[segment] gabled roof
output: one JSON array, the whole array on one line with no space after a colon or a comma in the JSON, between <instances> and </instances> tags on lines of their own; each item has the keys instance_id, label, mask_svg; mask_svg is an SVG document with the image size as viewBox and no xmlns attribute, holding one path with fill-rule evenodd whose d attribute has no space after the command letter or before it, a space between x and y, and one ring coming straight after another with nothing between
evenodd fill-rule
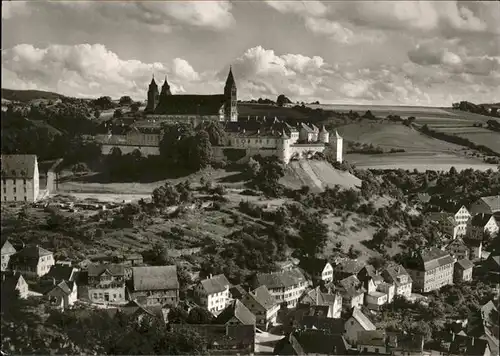
<instances>
[{"instance_id":1,"label":"gabled roof","mask_svg":"<svg viewBox=\"0 0 500 356\"><path fill-rule=\"evenodd\" d=\"M337 335L326 334L321 331L311 330L304 331L296 331L284 338L278 341L274 349L274 354L281 354L281 351L287 344L291 346L295 355L319 354L326 355L346 355L348 350L350 347L345 340L343 336Z\"/></svg>"},{"instance_id":2,"label":"gabled roof","mask_svg":"<svg viewBox=\"0 0 500 356\"><path fill-rule=\"evenodd\" d=\"M132 269L133 285L134 291L166 290L169 289L179 289L179 284L177 274L177 267L174 265L170 266L141 267L133 267Z\"/></svg>"},{"instance_id":3,"label":"gabled roof","mask_svg":"<svg viewBox=\"0 0 500 356\"><path fill-rule=\"evenodd\" d=\"M357 337L357 341L358 345L381 346L385 346L386 344L386 333L382 330L361 330L363 331L359 331Z\"/></svg>"},{"instance_id":4,"label":"gabled roof","mask_svg":"<svg viewBox=\"0 0 500 356\"><path fill-rule=\"evenodd\" d=\"M28 258L37 259L41 257L46 256L53 255L53 253L37 245L36 246L30 245L32 246L28 246L16 253L16 257Z\"/></svg>"},{"instance_id":5,"label":"gabled roof","mask_svg":"<svg viewBox=\"0 0 500 356\"><path fill-rule=\"evenodd\" d=\"M22 278L24 279L21 274L21 273L18 272L5 271L1 272L1 289L4 290L11 292L14 291L20 279Z\"/></svg>"},{"instance_id":6,"label":"gabled roof","mask_svg":"<svg viewBox=\"0 0 500 356\"><path fill-rule=\"evenodd\" d=\"M256 317L243 303L238 300L234 300L221 312L215 320L214 323L219 324L225 324L231 320L234 317L240 321L244 325L255 325L256 321Z\"/></svg>"},{"instance_id":7,"label":"gabled roof","mask_svg":"<svg viewBox=\"0 0 500 356\"><path fill-rule=\"evenodd\" d=\"M450 218L454 220L454 214L446 212L430 212L426 214L429 220L439 222L446 220L449 220Z\"/></svg>"},{"instance_id":8,"label":"gabled roof","mask_svg":"<svg viewBox=\"0 0 500 356\"><path fill-rule=\"evenodd\" d=\"M351 312L351 317L352 317L366 330L376 330L376 329L375 325L371 322L367 316L365 316L359 308L354 307Z\"/></svg>"},{"instance_id":9,"label":"gabled roof","mask_svg":"<svg viewBox=\"0 0 500 356\"><path fill-rule=\"evenodd\" d=\"M44 276L57 279L55 280L57 281L61 281L63 280L68 281L72 281L74 276L73 277L74 268L70 266L60 265L61 264L57 264L52 266L48 273Z\"/></svg>"},{"instance_id":10,"label":"gabled roof","mask_svg":"<svg viewBox=\"0 0 500 356\"><path fill-rule=\"evenodd\" d=\"M13 254L17 252L13 245L7 240L2 244L1 250L1 254Z\"/></svg>"},{"instance_id":11,"label":"gabled roof","mask_svg":"<svg viewBox=\"0 0 500 356\"><path fill-rule=\"evenodd\" d=\"M490 208L492 213L499 211L500 211L500 195L495 195L497 196L488 196L479 198L477 202L482 202L482 203Z\"/></svg>"},{"instance_id":12,"label":"gabled roof","mask_svg":"<svg viewBox=\"0 0 500 356\"><path fill-rule=\"evenodd\" d=\"M477 214L472 218L470 223L472 226L479 227L483 227L489 222L491 218L495 219L492 214Z\"/></svg>"},{"instance_id":13,"label":"gabled roof","mask_svg":"<svg viewBox=\"0 0 500 356\"><path fill-rule=\"evenodd\" d=\"M227 287L230 287L231 285L223 273L218 275L211 277L213 278L208 278L200 281L201 286L208 295L225 291Z\"/></svg>"},{"instance_id":14,"label":"gabled roof","mask_svg":"<svg viewBox=\"0 0 500 356\"><path fill-rule=\"evenodd\" d=\"M466 259L461 259L463 260L458 260L455 265L456 266L461 268L464 270L470 269L473 268L474 265L470 260Z\"/></svg>"},{"instance_id":15,"label":"gabled roof","mask_svg":"<svg viewBox=\"0 0 500 356\"><path fill-rule=\"evenodd\" d=\"M63 294L70 295L72 291L71 289L65 281L61 281L61 282L57 284L51 288L45 293L43 294L51 294L59 292L62 292Z\"/></svg>"},{"instance_id":16,"label":"gabled roof","mask_svg":"<svg viewBox=\"0 0 500 356\"><path fill-rule=\"evenodd\" d=\"M304 304L327 305L334 305L337 297L337 293L333 294L321 292L320 287L315 288L310 290L305 293L299 300L300 303Z\"/></svg>"},{"instance_id":17,"label":"gabled roof","mask_svg":"<svg viewBox=\"0 0 500 356\"><path fill-rule=\"evenodd\" d=\"M329 262L325 259L313 258L305 258L300 262L300 267L304 269L305 271L314 275L321 274L324 269Z\"/></svg>"},{"instance_id":18,"label":"gabled roof","mask_svg":"<svg viewBox=\"0 0 500 356\"><path fill-rule=\"evenodd\" d=\"M362 285L362 284L356 276L352 275L350 276L345 278L338 282L339 289L348 296L350 297L354 297L359 295L365 292L365 290Z\"/></svg>"},{"instance_id":19,"label":"gabled roof","mask_svg":"<svg viewBox=\"0 0 500 356\"><path fill-rule=\"evenodd\" d=\"M423 203L427 203L431 200L431 196L427 193L418 193L417 196L418 200L419 200Z\"/></svg>"},{"instance_id":20,"label":"gabled roof","mask_svg":"<svg viewBox=\"0 0 500 356\"><path fill-rule=\"evenodd\" d=\"M231 286L233 287L229 288L229 291L232 297L236 299L240 299L247 294L247 293L244 288L240 285L235 285L237 286Z\"/></svg>"},{"instance_id":21,"label":"gabled roof","mask_svg":"<svg viewBox=\"0 0 500 356\"><path fill-rule=\"evenodd\" d=\"M457 335L450 345L450 354L471 355L471 356L484 355L487 349L489 349L488 341L482 339L465 336Z\"/></svg>"},{"instance_id":22,"label":"gabled roof","mask_svg":"<svg viewBox=\"0 0 500 356\"><path fill-rule=\"evenodd\" d=\"M5 155L1 154L1 172L2 178L21 178L32 179L35 174L35 167L37 163L37 155Z\"/></svg>"},{"instance_id":23,"label":"gabled roof","mask_svg":"<svg viewBox=\"0 0 500 356\"><path fill-rule=\"evenodd\" d=\"M435 247L432 247L427 249L421 250L419 254L417 259L413 261L408 262L417 262L416 265L417 268L425 270L425 271L434 269L448 264L453 264L454 260L449 254L449 253L441 250Z\"/></svg>"},{"instance_id":24,"label":"gabled roof","mask_svg":"<svg viewBox=\"0 0 500 356\"><path fill-rule=\"evenodd\" d=\"M276 302L275 298L271 295L269 291L265 285L261 286L260 286L250 293L249 294L253 299L265 309L268 310L275 306Z\"/></svg>"},{"instance_id":25,"label":"gabled roof","mask_svg":"<svg viewBox=\"0 0 500 356\"><path fill-rule=\"evenodd\" d=\"M91 277L95 277L100 276L103 272L108 271L111 275L118 276L123 276L124 274L124 266L120 264L92 264L88 266L88 276Z\"/></svg>"},{"instance_id":26,"label":"gabled roof","mask_svg":"<svg viewBox=\"0 0 500 356\"><path fill-rule=\"evenodd\" d=\"M157 318L164 319L163 317L162 306L150 306L142 305L135 300L128 303L122 307L118 309L118 311L128 316L136 314L140 314L144 313Z\"/></svg>"},{"instance_id":27,"label":"gabled roof","mask_svg":"<svg viewBox=\"0 0 500 356\"><path fill-rule=\"evenodd\" d=\"M420 353L423 351L424 341L424 336L420 334L413 334L397 332L386 332L389 349L392 351L401 351L404 353Z\"/></svg>"},{"instance_id":28,"label":"gabled roof","mask_svg":"<svg viewBox=\"0 0 500 356\"><path fill-rule=\"evenodd\" d=\"M322 330L327 332L331 334L337 334L341 335L345 332L344 325L344 320L340 318L333 318L321 317L313 315L305 315L299 322L300 328L311 329Z\"/></svg>"},{"instance_id":29,"label":"gabled roof","mask_svg":"<svg viewBox=\"0 0 500 356\"><path fill-rule=\"evenodd\" d=\"M274 273L261 274L257 274L256 279L258 286L265 285L268 289L283 288L290 287L306 281L306 279L300 270L296 269L292 269L292 270Z\"/></svg>"},{"instance_id":30,"label":"gabled roof","mask_svg":"<svg viewBox=\"0 0 500 356\"><path fill-rule=\"evenodd\" d=\"M463 239L457 237L457 238L451 241L447 246L447 248L455 247L465 251L468 251L469 249L463 240Z\"/></svg>"},{"instance_id":31,"label":"gabled roof","mask_svg":"<svg viewBox=\"0 0 500 356\"><path fill-rule=\"evenodd\" d=\"M160 100L155 110L155 114L162 115L219 115L219 112L225 101L224 95L168 95L160 97Z\"/></svg>"},{"instance_id":32,"label":"gabled roof","mask_svg":"<svg viewBox=\"0 0 500 356\"><path fill-rule=\"evenodd\" d=\"M333 267L335 272L343 273L348 274L357 275L364 266L365 264L362 263L354 260L345 260L340 262L335 266Z\"/></svg>"}]
</instances>

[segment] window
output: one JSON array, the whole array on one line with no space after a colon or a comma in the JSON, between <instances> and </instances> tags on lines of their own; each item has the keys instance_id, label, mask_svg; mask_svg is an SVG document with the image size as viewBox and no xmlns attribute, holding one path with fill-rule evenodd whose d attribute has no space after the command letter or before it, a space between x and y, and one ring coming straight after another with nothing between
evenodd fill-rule
<instances>
[{"instance_id":1,"label":"window","mask_svg":"<svg viewBox=\"0 0 500 356\"><path fill-rule=\"evenodd\" d=\"M13 189L14 194L15 193L17 192L17 188L15 186Z\"/></svg>"},{"instance_id":2,"label":"window","mask_svg":"<svg viewBox=\"0 0 500 356\"><path fill-rule=\"evenodd\" d=\"M15 195L14 197L14 201L17 201L17 197Z\"/></svg>"},{"instance_id":3,"label":"window","mask_svg":"<svg viewBox=\"0 0 500 356\"><path fill-rule=\"evenodd\" d=\"M375 348L375 353L379 354L377 353L379 353L379 349L377 348Z\"/></svg>"},{"instance_id":4,"label":"window","mask_svg":"<svg viewBox=\"0 0 500 356\"><path fill-rule=\"evenodd\" d=\"M27 201L27 197L25 195L24 199L25 203Z\"/></svg>"},{"instance_id":5,"label":"window","mask_svg":"<svg viewBox=\"0 0 500 356\"><path fill-rule=\"evenodd\" d=\"M23 185L26 185L26 179L24 177L23 181Z\"/></svg>"}]
</instances>

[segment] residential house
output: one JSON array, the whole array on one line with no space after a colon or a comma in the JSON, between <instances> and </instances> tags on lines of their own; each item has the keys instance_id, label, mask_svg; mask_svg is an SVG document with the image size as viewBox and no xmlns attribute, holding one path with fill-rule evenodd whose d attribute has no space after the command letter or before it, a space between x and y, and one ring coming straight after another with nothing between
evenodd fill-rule
<instances>
[{"instance_id":1,"label":"residential house","mask_svg":"<svg viewBox=\"0 0 500 356\"><path fill-rule=\"evenodd\" d=\"M244 288L240 285L236 285L231 287L230 286L229 293L231 299L236 299L241 300L246 293L247 293Z\"/></svg>"},{"instance_id":2,"label":"residential house","mask_svg":"<svg viewBox=\"0 0 500 356\"><path fill-rule=\"evenodd\" d=\"M470 254L470 252L469 248L461 238L457 238L453 240L443 249L456 259L459 260L464 259L468 259Z\"/></svg>"},{"instance_id":3,"label":"residential house","mask_svg":"<svg viewBox=\"0 0 500 356\"><path fill-rule=\"evenodd\" d=\"M250 311L256 318L256 325L266 331L270 324L275 324L276 322L277 314L280 307L265 285L263 285L250 292L244 294L241 301Z\"/></svg>"},{"instance_id":4,"label":"residential house","mask_svg":"<svg viewBox=\"0 0 500 356\"><path fill-rule=\"evenodd\" d=\"M428 219L436 225L441 233L445 234L449 236L453 239L455 239L459 233L460 229L465 227L458 224L455 219L454 214L445 212L431 212L427 214Z\"/></svg>"},{"instance_id":5,"label":"residential house","mask_svg":"<svg viewBox=\"0 0 500 356\"><path fill-rule=\"evenodd\" d=\"M47 287L44 293L45 298L48 299L51 306L59 309L64 310L70 308L77 300L77 286L75 282L71 282L63 280L58 283L53 279L52 285Z\"/></svg>"},{"instance_id":6,"label":"residential house","mask_svg":"<svg viewBox=\"0 0 500 356\"><path fill-rule=\"evenodd\" d=\"M472 217L472 216L468 210L465 206L463 206L455 213L454 218L457 224L458 228L457 235L461 236L465 235L467 231L467 227L468 223Z\"/></svg>"},{"instance_id":7,"label":"residential house","mask_svg":"<svg viewBox=\"0 0 500 356\"><path fill-rule=\"evenodd\" d=\"M331 335L315 330L306 330L304 331L294 331L278 341L273 352L274 355L347 355L350 347L343 336L339 335Z\"/></svg>"},{"instance_id":8,"label":"residential house","mask_svg":"<svg viewBox=\"0 0 500 356\"><path fill-rule=\"evenodd\" d=\"M27 299L29 290L28 288L28 284L20 273L16 271L5 271L0 274L2 279L1 286L2 292L12 293L17 290L21 299Z\"/></svg>"},{"instance_id":9,"label":"residential house","mask_svg":"<svg viewBox=\"0 0 500 356\"><path fill-rule=\"evenodd\" d=\"M302 260L300 267L311 276L313 282L318 283L327 283L333 281L333 268L331 264L325 259L311 258Z\"/></svg>"},{"instance_id":10,"label":"residential house","mask_svg":"<svg viewBox=\"0 0 500 356\"><path fill-rule=\"evenodd\" d=\"M367 316L363 314L360 308L354 307L351 311L349 318L346 320L344 328L345 328L345 337L348 342L353 345L357 345L359 331L369 331L376 330L375 325L371 322Z\"/></svg>"},{"instance_id":11,"label":"residential house","mask_svg":"<svg viewBox=\"0 0 500 356\"><path fill-rule=\"evenodd\" d=\"M229 289L231 285L227 279L223 274L220 274L215 276L210 275L209 278L199 281L195 287L194 292L202 306L206 308L215 315L225 309L229 301Z\"/></svg>"},{"instance_id":12,"label":"residential house","mask_svg":"<svg viewBox=\"0 0 500 356\"><path fill-rule=\"evenodd\" d=\"M132 278L127 284L127 290L130 300L138 300L148 306L157 305L164 305L166 304L176 306L179 300L179 283L177 273L177 267L173 265L171 266L137 267L132 267Z\"/></svg>"},{"instance_id":13,"label":"residential house","mask_svg":"<svg viewBox=\"0 0 500 356\"><path fill-rule=\"evenodd\" d=\"M386 267L382 273L382 276L387 283L395 285L395 294L407 298L411 298L412 285L413 281L411 277L404 267L398 264L392 263Z\"/></svg>"},{"instance_id":14,"label":"residential house","mask_svg":"<svg viewBox=\"0 0 500 356\"><path fill-rule=\"evenodd\" d=\"M495 236L499 230L499 226L493 214L476 214L470 221L468 228L467 233L472 235L476 234L480 234L487 233L491 236Z\"/></svg>"},{"instance_id":15,"label":"residential house","mask_svg":"<svg viewBox=\"0 0 500 356\"><path fill-rule=\"evenodd\" d=\"M257 274L254 279L254 288L265 285L278 304L285 303L288 308L292 308L296 306L300 297L308 286L308 281L300 270L296 269L293 269L288 271L263 274Z\"/></svg>"},{"instance_id":16,"label":"residential house","mask_svg":"<svg viewBox=\"0 0 500 356\"><path fill-rule=\"evenodd\" d=\"M27 277L40 277L48 273L53 265L55 264L53 253L37 245L35 246L28 246L19 251L11 257L10 261L11 261L12 268L20 272Z\"/></svg>"},{"instance_id":17,"label":"residential house","mask_svg":"<svg viewBox=\"0 0 500 356\"><path fill-rule=\"evenodd\" d=\"M255 349L255 342L256 330L254 325L231 325L199 324L170 324L171 329L178 332L186 331L194 331L201 336L205 343L205 347L209 354L214 355L246 355L253 354Z\"/></svg>"},{"instance_id":18,"label":"residential house","mask_svg":"<svg viewBox=\"0 0 500 356\"><path fill-rule=\"evenodd\" d=\"M217 317L214 321L214 324L227 325L256 325L256 317L241 301L237 300L233 300L226 307Z\"/></svg>"},{"instance_id":19,"label":"residential house","mask_svg":"<svg viewBox=\"0 0 500 356\"><path fill-rule=\"evenodd\" d=\"M472 273L474 264L469 260L467 259L463 259L457 261L454 266L454 276L453 280L455 284L456 283L468 281L472 280Z\"/></svg>"},{"instance_id":20,"label":"residential house","mask_svg":"<svg viewBox=\"0 0 500 356\"><path fill-rule=\"evenodd\" d=\"M341 280L348 277L353 275L357 276L362 269L366 265L362 263L355 260L349 259L340 259L333 267L333 272L334 280Z\"/></svg>"},{"instance_id":21,"label":"residential house","mask_svg":"<svg viewBox=\"0 0 500 356\"><path fill-rule=\"evenodd\" d=\"M288 260L284 261L276 262L277 268L278 266L279 271L283 272L292 270L296 268L297 268L300 263L300 260L296 258L290 257Z\"/></svg>"},{"instance_id":22,"label":"residential house","mask_svg":"<svg viewBox=\"0 0 500 356\"><path fill-rule=\"evenodd\" d=\"M448 355L453 356L465 355L484 356L491 356L491 351L488 342L485 340L467 336L456 335L451 343L449 348Z\"/></svg>"},{"instance_id":23,"label":"residential house","mask_svg":"<svg viewBox=\"0 0 500 356\"><path fill-rule=\"evenodd\" d=\"M110 308L106 309L109 316L113 317L117 317L122 316L129 320L134 320L138 322L142 322L146 318L151 318L150 321L157 320L161 322L166 322L167 310L158 305L145 305L140 303L136 300L133 300L122 306L118 308Z\"/></svg>"},{"instance_id":24,"label":"residential house","mask_svg":"<svg viewBox=\"0 0 500 356\"><path fill-rule=\"evenodd\" d=\"M125 302L125 277L124 266L119 264L97 264L88 266L88 295L91 302L98 303L107 303L111 302L116 303L121 303Z\"/></svg>"},{"instance_id":25,"label":"residential house","mask_svg":"<svg viewBox=\"0 0 500 356\"><path fill-rule=\"evenodd\" d=\"M334 289L337 292L342 296L342 301L344 306L351 308L363 305L364 297L366 290L363 286L361 282L356 276L352 275L348 277L341 280L335 284Z\"/></svg>"},{"instance_id":26,"label":"residential house","mask_svg":"<svg viewBox=\"0 0 500 356\"><path fill-rule=\"evenodd\" d=\"M285 326L285 333L288 329L290 332L299 327L300 329L303 318L307 316L312 316L316 318L326 319L328 311L328 306L324 306L304 304L298 304L296 308L291 309L283 308L279 310L278 315L278 322Z\"/></svg>"},{"instance_id":27,"label":"residential house","mask_svg":"<svg viewBox=\"0 0 500 356\"><path fill-rule=\"evenodd\" d=\"M331 293L326 293L322 292L319 286L315 288L308 291L299 298L299 303L302 304L317 305L324 306L328 306L327 318L340 318L341 314L342 306L342 294L333 292Z\"/></svg>"},{"instance_id":28,"label":"residential house","mask_svg":"<svg viewBox=\"0 0 500 356\"><path fill-rule=\"evenodd\" d=\"M469 210L472 216L480 214L494 214L500 212L500 194L495 196L489 196L480 198L471 205Z\"/></svg>"},{"instance_id":29,"label":"residential house","mask_svg":"<svg viewBox=\"0 0 500 356\"><path fill-rule=\"evenodd\" d=\"M365 303L366 305L369 309L378 310L382 307L381 306L388 303L388 293L386 293L379 291L375 290L365 294Z\"/></svg>"},{"instance_id":30,"label":"residential house","mask_svg":"<svg viewBox=\"0 0 500 356\"><path fill-rule=\"evenodd\" d=\"M366 291L365 296L365 303L368 307L368 308L377 310L383 305L392 301L394 297L395 293L395 285L390 283L384 282L383 277L377 273L375 269L370 265L366 265L358 274L358 279L362 282L364 287Z\"/></svg>"},{"instance_id":31,"label":"residential house","mask_svg":"<svg viewBox=\"0 0 500 356\"><path fill-rule=\"evenodd\" d=\"M39 195L39 175L38 164L36 155L1 155L1 171L2 179L1 183L2 193L2 202L33 202L37 200Z\"/></svg>"},{"instance_id":32,"label":"residential house","mask_svg":"<svg viewBox=\"0 0 500 356\"><path fill-rule=\"evenodd\" d=\"M343 335L345 332L344 324L344 320L340 318L331 318L315 315L305 315L299 320L298 325L301 330L318 330L324 333L334 335Z\"/></svg>"},{"instance_id":33,"label":"residential house","mask_svg":"<svg viewBox=\"0 0 500 356\"><path fill-rule=\"evenodd\" d=\"M473 236L467 236L463 239L465 244L469 249L469 257L468 259L473 261L476 260L480 260L482 257L483 250L482 249L483 246L482 241L483 234L481 233L480 232L479 237L477 234Z\"/></svg>"},{"instance_id":34,"label":"residential house","mask_svg":"<svg viewBox=\"0 0 500 356\"><path fill-rule=\"evenodd\" d=\"M14 246L7 240L5 240L2 245L1 250L1 271L5 271L8 269L9 265L9 261L12 255L13 255L17 252Z\"/></svg>"},{"instance_id":35,"label":"residential house","mask_svg":"<svg viewBox=\"0 0 500 356\"><path fill-rule=\"evenodd\" d=\"M487 304L482 305L480 309L482 318L486 323L490 323L490 321L491 313L494 312L498 313L498 311L497 307L493 301L494 300L491 300L486 303Z\"/></svg>"},{"instance_id":36,"label":"residential house","mask_svg":"<svg viewBox=\"0 0 500 356\"><path fill-rule=\"evenodd\" d=\"M429 292L441 288L442 286L452 284L453 282L454 265L455 261L449 254L435 247L432 247L427 249L423 249L415 254L405 262L406 264L405 268L409 273L413 281L413 290L420 292Z\"/></svg>"},{"instance_id":37,"label":"residential house","mask_svg":"<svg viewBox=\"0 0 500 356\"><path fill-rule=\"evenodd\" d=\"M363 354L373 353L376 354L389 354L388 347L386 340L386 335L385 331L381 330L362 330L358 332L357 341L357 347L359 351Z\"/></svg>"},{"instance_id":38,"label":"residential house","mask_svg":"<svg viewBox=\"0 0 500 356\"><path fill-rule=\"evenodd\" d=\"M405 332L386 332L387 338L387 347L392 356L422 356L424 353L424 336L420 334L409 334Z\"/></svg>"}]
</instances>

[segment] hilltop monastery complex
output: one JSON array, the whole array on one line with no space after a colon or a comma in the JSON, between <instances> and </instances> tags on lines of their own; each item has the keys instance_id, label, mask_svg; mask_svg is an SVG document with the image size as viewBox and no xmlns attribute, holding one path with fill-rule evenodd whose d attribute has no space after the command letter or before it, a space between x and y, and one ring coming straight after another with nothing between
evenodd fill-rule
<instances>
[{"instance_id":1,"label":"hilltop monastery complex","mask_svg":"<svg viewBox=\"0 0 500 356\"><path fill-rule=\"evenodd\" d=\"M214 155L219 157L226 156L229 151L239 151L237 162L242 163L254 155L269 156L275 156L285 163L298 158L311 156L318 152L323 152L328 145L336 147L336 160L341 163L343 159L343 138L336 132L333 138L323 125L321 129L310 123L302 122L293 126L277 118L261 117L238 117L237 88L231 68L224 87L224 93L219 95L172 95L167 78L159 91L154 76L147 91L147 104L143 114L143 119L129 124L110 125L108 135L98 135L97 139L102 145L103 154L109 154L115 147L120 149L123 154L128 154L138 149L145 155L160 155L159 146L162 136L161 127L163 123L172 122L189 122L196 126L205 121L218 121L223 125L227 134L227 142L221 146L213 146Z\"/></svg>"}]
</instances>

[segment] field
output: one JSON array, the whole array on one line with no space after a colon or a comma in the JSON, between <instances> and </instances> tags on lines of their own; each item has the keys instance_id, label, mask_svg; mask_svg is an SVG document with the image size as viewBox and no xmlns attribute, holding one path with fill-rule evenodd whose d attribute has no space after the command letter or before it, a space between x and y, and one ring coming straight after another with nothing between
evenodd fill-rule
<instances>
[{"instance_id":1,"label":"field","mask_svg":"<svg viewBox=\"0 0 500 356\"><path fill-rule=\"evenodd\" d=\"M305 120L308 118L306 114L300 112L292 108L281 107L264 104L244 103L238 103L238 113L240 118L244 118L250 116L267 117L288 118L290 119Z\"/></svg>"},{"instance_id":2,"label":"field","mask_svg":"<svg viewBox=\"0 0 500 356\"><path fill-rule=\"evenodd\" d=\"M482 127L460 126L432 125L427 125L432 129L436 131L443 132L451 135L455 135L469 140L478 145L483 145L493 150L498 153L500 153L500 133L492 131Z\"/></svg>"}]
</instances>

